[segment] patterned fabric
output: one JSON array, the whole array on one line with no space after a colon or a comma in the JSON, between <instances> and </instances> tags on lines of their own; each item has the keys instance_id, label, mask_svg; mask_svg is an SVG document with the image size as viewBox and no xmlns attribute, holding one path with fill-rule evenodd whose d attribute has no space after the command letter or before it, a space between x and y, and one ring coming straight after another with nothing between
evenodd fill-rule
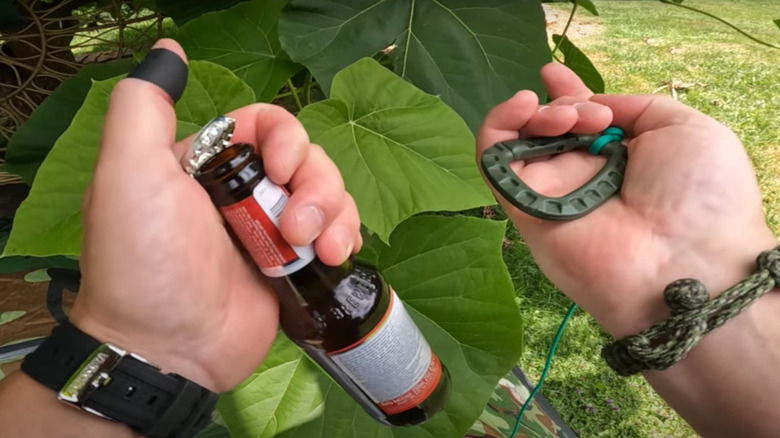
<instances>
[{"instance_id":1,"label":"patterned fabric","mask_svg":"<svg viewBox=\"0 0 780 438\"><path fill-rule=\"evenodd\" d=\"M534 385L519 368L515 367L503 378L499 382L482 414L464 438L509 438L522 405L527 399ZM514 438L574 438L578 436L561 420L559 416L549 404L541 395L538 394L526 410L520 428Z\"/></svg>"}]
</instances>

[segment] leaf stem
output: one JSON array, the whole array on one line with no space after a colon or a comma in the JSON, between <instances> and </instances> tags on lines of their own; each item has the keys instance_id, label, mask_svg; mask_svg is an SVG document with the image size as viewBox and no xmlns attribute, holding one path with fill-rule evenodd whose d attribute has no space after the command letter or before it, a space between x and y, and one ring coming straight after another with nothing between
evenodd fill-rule
<instances>
[{"instance_id":1,"label":"leaf stem","mask_svg":"<svg viewBox=\"0 0 780 438\"><path fill-rule=\"evenodd\" d=\"M304 93L305 103L307 106L311 104L311 90L312 86L313 78L311 71L307 71L304 87Z\"/></svg>"},{"instance_id":2,"label":"leaf stem","mask_svg":"<svg viewBox=\"0 0 780 438\"><path fill-rule=\"evenodd\" d=\"M574 2L567 22L561 34L561 37L555 45L552 51L554 57L567 33L572 22L578 7L578 3Z\"/></svg>"},{"instance_id":3,"label":"leaf stem","mask_svg":"<svg viewBox=\"0 0 780 438\"><path fill-rule=\"evenodd\" d=\"M274 101L282 98L291 96L294 93L290 92L286 92L282 93L278 93L277 95L275 95L273 99Z\"/></svg>"},{"instance_id":4,"label":"leaf stem","mask_svg":"<svg viewBox=\"0 0 780 438\"><path fill-rule=\"evenodd\" d=\"M295 87L293 84L291 79L288 79L286 82L290 91L290 92L293 97L297 107L299 111L303 109L303 107Z\"/></svg>"},{"instance_id":5,"label":"leaf stem","mask_svg":"<svg viewBox=\"0 0 780 438\"><path fill-rule=\"evenodd\" d=\"M675 6L695 12L702 14L722 23L736 31L746 37L755 42L768 47L776 49L780 49L780 47L770 43L766 42L755 37L740 29L736 26L723 19L705 11L679 3L675 2L671 0L658 0L662 3Z\"/></svg>"}]
</instances>

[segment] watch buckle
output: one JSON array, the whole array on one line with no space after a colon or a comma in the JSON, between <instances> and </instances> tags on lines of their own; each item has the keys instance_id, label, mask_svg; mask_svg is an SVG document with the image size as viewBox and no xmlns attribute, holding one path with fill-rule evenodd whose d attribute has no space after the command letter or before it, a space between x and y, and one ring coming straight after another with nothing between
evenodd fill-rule
<instances>
[{"instance_id":1,"label":"watch buckle","mask_svg":"<svg viewBox=\"0 0 780 438\"><path fill-rule=\"evenodd\" d=\"M92 393L101 387L106 385L112 380L110 373L124 357L130 356L145 363L158 368L140 356L128 352L109 343L104 343L99 346L79 367L71 376L59 392L58 399L90 413L112 421L116 420L85 405Z\"/></svg>"}]
</instances>

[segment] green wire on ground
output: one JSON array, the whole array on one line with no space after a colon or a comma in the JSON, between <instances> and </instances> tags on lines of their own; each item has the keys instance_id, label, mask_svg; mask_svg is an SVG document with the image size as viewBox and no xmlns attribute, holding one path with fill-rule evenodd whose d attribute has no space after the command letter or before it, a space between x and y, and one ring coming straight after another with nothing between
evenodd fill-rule
<instances>
[{"instance_id":1,"label":"green wire on ground","mask_svg":"<svg viewBox=\"0 0 780 438\"><path fill-rule=\"evenodd\" d=\"M512 432L509 436L509 438L514 438L520 427L524 413L541 388L549 370L560 340L561 339L565 328L572 315L577 308L577 304L572 304L569 308L560 325L547 356L545 364L537 385L533 389L527 399L524 403L519 413Z\"/></svg>"}]
</instances>

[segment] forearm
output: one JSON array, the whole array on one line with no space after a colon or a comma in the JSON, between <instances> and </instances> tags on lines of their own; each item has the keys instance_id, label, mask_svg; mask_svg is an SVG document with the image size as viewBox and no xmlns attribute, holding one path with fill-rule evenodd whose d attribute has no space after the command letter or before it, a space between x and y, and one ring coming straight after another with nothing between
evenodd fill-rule
<instances>
[{"instance_id":1,"label":"forearm","mask_svg":"<svg viewBox=\"0 0 780 438\"><path fill-rule=\"evenodd\" d=\"M756 438L780 436L780 421L776 420L780 409L780 291L776 290L761 298L743 313L703 338L684 360L667 370L646 372L646 378L663 398L704 437L724 437L747 436Z\"/></svg>"},{"instance_id":2,"label":"forearm","mask_svg":"<svg viewBox=\"0 0 780 438\"><path fill-rule=\"evenodd\" d=\"M58 400L55 393L50 389L40 384L19 370L5 378L0 384L0 429L4 438L38 437L65 438L135 438L139 437L126 426L108 421L66 405Z\"/></svg>"}]
</instances>

